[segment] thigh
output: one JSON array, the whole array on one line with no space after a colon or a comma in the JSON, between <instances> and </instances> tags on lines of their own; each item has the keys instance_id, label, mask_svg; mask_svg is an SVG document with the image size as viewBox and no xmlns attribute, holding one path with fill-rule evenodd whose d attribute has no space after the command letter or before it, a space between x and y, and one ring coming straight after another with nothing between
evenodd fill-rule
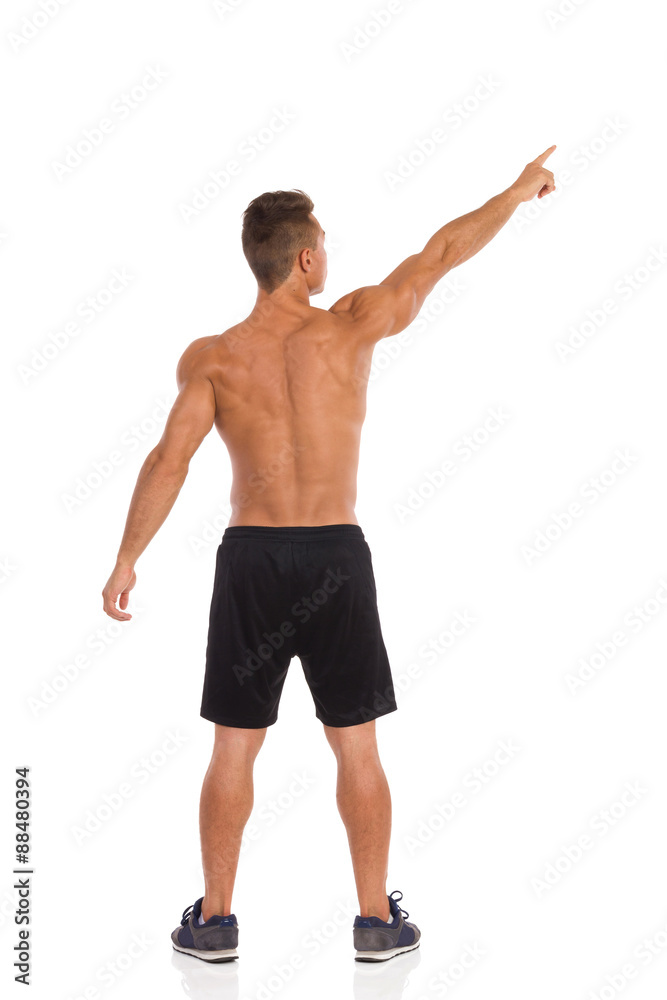
<instances>
[{"instance_id":1,"label":"thigh","mask_svg":"<svg viewBox=\"0 0 667 1000\"><path fill-rule=\"evenodd\" d=\"M276 722L279 702L292 653L292 646L283 626L289 611L285 580L288 563L281 555L279 542L265 543L247 539L222 540L217 553L214 586L210 610L205 673L201 715L220 725L243 728L262 728Z\"/></svg>"},{"instance_id":2,"label":"thigh","mask_svg":"<svg viewBox=\"0 0 667 1000\"><path fill-rule=\"evenodd\" d=\"M396 709L391 671L380 623L371 554L366 540L362 536L323 541L318 553L312 552L302 575L303 607L310 615L297 632L294 650L300 659L315 704L316 716L327 726L340 727L362 724Z\"/></svg>"}]
</instances>

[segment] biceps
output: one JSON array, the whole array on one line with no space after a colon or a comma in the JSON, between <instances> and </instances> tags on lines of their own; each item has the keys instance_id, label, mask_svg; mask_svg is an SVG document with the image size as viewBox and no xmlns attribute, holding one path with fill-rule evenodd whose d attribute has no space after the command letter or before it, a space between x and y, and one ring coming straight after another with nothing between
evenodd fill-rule
<instances>
[{"instance_id":1,"label":"biceps","mask_svg":"<svg viewBox=\"0 0 667 1000\"><path fill-rule=\"evenodd\" d=\"M212 428L216 410L214 388L208 377L189 380L185 383L172 407L161 439L156 448L156 457L177 468L186 467L204 438Z\"/></svg>"},{"instance_id":2,"label":"biceps","mask_svg":"<svg viewBox=\"0 0 667 1000\"><path fill-rule=\"evenodd\" d=\"M384 279L381 285L405 292L408 287L419 301L419 307L438 281L447 270L424 253L420 253L409 257Z\"/></svg>"}]
</instances>

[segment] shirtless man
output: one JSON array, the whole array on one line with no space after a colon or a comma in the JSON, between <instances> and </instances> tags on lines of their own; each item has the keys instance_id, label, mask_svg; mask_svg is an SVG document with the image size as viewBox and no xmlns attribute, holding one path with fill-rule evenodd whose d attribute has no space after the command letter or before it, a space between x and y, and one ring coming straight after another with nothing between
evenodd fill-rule
<instances>
[{"instance_id":1,"label":"shirtless man","mask_svg":"<svg viewBox=\"0 0 667 1000\"><path fill-rule=\"evenodd\" d=\"M242 248L259 285L256 303L248 318L219 335L197 339L184 351L177 368L178 393L160 441L144 462L137 481L115 567L103 591L104 611L117 621L129 620L128 599L136 580L134 565L170 512L184 482L192 456L214 424L228 449L232 465L231 518L218 549L210 614L201 715L215 724L214 748L200 798L200 826L205 894L186 910L171 939L176 950L214 963L237 958L238 927L231 902L243 831L253 806L253 765L269 725L275 724L281 691L291 657L298 656L338 767L337 804L347 832L359 903L352 934L358 960L379 962L418 947L420 932L386 889L391 820L391 797L376 745L375 719L396 709L388 660L381 633L370 552L355 515L357 466L369 371L375 343L403 331L417 316L427 296L448 271L471 258L494 237L521 203L554 191L554 174L543 166L554 145L527 165L512 185L477 209L439 228L421 252L409 257L378 285L363 287L344 296L327 310L312 307L309 297L323 291L328 268L323 229L313 214L313 202L301 191L265 193L252 201L244 213Z\"/></svg>"}]
</instances>

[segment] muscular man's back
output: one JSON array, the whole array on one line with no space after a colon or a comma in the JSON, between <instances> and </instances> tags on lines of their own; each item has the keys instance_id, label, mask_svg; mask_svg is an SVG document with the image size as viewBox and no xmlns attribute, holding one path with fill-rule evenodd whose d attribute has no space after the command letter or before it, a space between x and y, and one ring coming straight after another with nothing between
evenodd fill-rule
<instances>
[{"instance_id":1,"label":"muscular man's back","mask_svg":"<svg viewBox=\"0 0 667 1000\"><path fill-rule=\"evenodd\" d=\"M502 228L520 203L555 190L554 177L543 165L554 146L526 166L515 183L477 209L441 227L419 253L409 256L379 284L361 287L338 300L327 311L310 306L310 297L323 291L327 274L326 234L312 213L313 203L302 191L268 192L251 202L244 214L243 249L258 284L257 301L248 318L218 336L198 338L184 351L176 371L179 391L160 440L144 461L131 502L115 570L105 589L105 611L118 620L129 618L123 608L134 579L133 565L166 518L187 475L190 460L214 424L228 449L233 471L230 527L317 527L358 524L354 511L361 430L366 409L366 389L374 344L401 331L415 319L426 298L445 274L477 253ZM120 593L121 610L114 606Z\"/></svg>"},{"instance_id":2,"label":"muscular man's back","mask_svg":"<svg viewBox=\"0 0 667 1000\"><path fill-rule=\"evenodd\" d=\"M374 345L354 336L351 325L331 312L292 302L288 308L254 311L247 319L218 336L204 338L191 344L188 367L210 380L215 392L215 425L230 453L233 475L230 525L261 525L355 523L356 482L361 430L366 410L366 384Z\"/></svg>"}]
</instances>

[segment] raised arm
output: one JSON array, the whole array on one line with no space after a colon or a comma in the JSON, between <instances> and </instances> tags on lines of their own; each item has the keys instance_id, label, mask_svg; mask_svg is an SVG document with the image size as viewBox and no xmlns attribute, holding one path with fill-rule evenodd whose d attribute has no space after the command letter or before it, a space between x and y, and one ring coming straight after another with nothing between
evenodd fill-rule
<instances>
[{"instance_id":1,"label":"raised arm","mask_svg":"<svg viewBox=\"0 0 667 1000\"><path fill-rule=\"evenodd\" d=\"M173 506L187 475L190 460L213 425L216 409L215 393L212 383L206 374L205 359L199 351L207 337L190 345L181 358L177 370L177 382L179 393L172 407L160 440L144 461L132 496L124 532L117 557L116 565L103 591L103 606L106 613L117 620L129 620L132 616L126 612L130 592L136 580L134 569L136 561L163 523ZM119 597L120 611L115 605Z\"/></svg>"},{"instance_id":2,"label":"raised arm","mask_svg":"<svg viewBox=\"0 0 667 1000\"><path fill-rule=\"evenodd\" d=\"M552 146L533 161L528 163L517 180L507 189L489 200L479 208L446 224L433 235L421 252L408 257L378 285L363 287L343 297L330 308L331 312L348 316L362 336L374 341L399 333L416 318L427 296L448 271L470 259L494 237L510 218L520 203L530 200L536 195L541 198L555 189L554 174L543 165L556 147Z\"/></svg>"}]
</instances>

